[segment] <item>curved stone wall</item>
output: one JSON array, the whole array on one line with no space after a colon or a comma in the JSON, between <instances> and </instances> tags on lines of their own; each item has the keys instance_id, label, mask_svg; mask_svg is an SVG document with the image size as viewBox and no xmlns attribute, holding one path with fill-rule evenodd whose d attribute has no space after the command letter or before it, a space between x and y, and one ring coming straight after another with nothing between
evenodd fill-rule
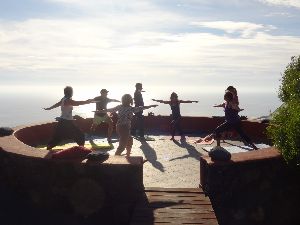
<instances>
[{"instance_id":1,"label":"curved stone wall","mask_svg":"<svg viewBox=\"0 0 300 225\"><path fill-rule=\"evenodd\" d=\"M300 176L300 172L288 167L277 149L273 148L268 148L250 152L233 154L231 160L227 162L212 161L209 157L201 157L200 165L201 167L201 186L210 199L220 225L287 225L295 225L299 224L300 218L300 184L299 180Z\"/></svg>"},{"instance_id":2,"label":"curved stone wall","mask_svg":"<svg viewBox=\"0 0 300 225\"><path fill-rule=\"evenodd\" d=\"M138 195L143 191L143 166L141 157L111 157L103 163L88 163L82 160L72 161L52 160L50 151L37 149L32 146L47 142L52 135L55 122L15 128L12 136L0 137L0 213L0 221L14 221L10 224L18 224L18 218L14 216L16 211L25 224L53 224L60 219L61 224L91 224L95 221L107 221L103 224L126 224L133 204ZM269 186L278 188L282 184L274 179L274 174L280 174L280 179L285 177L286 172L279 173L277 166L284 167L281 157L271 149L272 155L261 154L264 151L254 151L247 154L243 153L233 154L232 162L225 164L208 161L211 159L203 157L201 161L201 183L211 199L220 223L229 225L240 224L262 224L270 214L264 204L267 201L271 202L270 195L262 200L254 210L251 206L255 206L254 197L258 187L262 188L267 187L262 191L270 191ZM183 117L183 129L192 132L210 132L223 121L223 118L195 117ZM254 139L267 141L265 133L266 124L250 121L243 121L244 130ZM168 131L170 119L168 116L147 116L145 120L146 129ZM75 122L85 131L89 130L91 119L79 119ZM250 198L245 199L243 193L247 194L252 193L251 203L247 204ZM271 180L260 184L264 176L272 178ZM286 189L273 189L282 193L290 192ZM247 223L248 218L255 218L250 220L258 223ZM243 201L247 207L240 210ZM102 204L100 208L93 198ZM275 206L276 202L272 202L271 206ZM85 192L86 187L90 192ZM250 211L252 216L247 216ZM290 203L296 204L295 200ZM245 173L248 179L244 178ZM240 183L242 188L238 188ZM296 200L298 196L295 192Z\"/></svg>"},{"instance_id":3,"label":"curved stone wall","mask_svg":"<svg viewBox=\"0 0 300 225\"><path fill-rule=\"evenodd\" d=\"M135 201L142 194L144 189L143 182L143 157L130 157L110 156L109 159L102 163L98 162L89 162L84 159L72 160L57 160L51 159L51 152L32 147L41 142L44 143L50 136L54 123L47 123L23 127L15 128L14 134L0 138L0 218L1 224L58 224L67 225L95 224L96 221L101 221L105 224L128 224Z\"/></svg>"}]
</instances>

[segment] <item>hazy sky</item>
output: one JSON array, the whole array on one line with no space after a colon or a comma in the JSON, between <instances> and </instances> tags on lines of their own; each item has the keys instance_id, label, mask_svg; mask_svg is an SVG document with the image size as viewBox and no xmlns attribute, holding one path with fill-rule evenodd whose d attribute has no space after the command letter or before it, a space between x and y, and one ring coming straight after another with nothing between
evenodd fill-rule
<instances>
[{"instance_id":1,"label":"hazy sky","mask_svg":"<svg viewBox=\"0 0 300 225\"><path fill-rule=\"evenodd\" d=\"M143 82L145 86L155 86L159 88L177 88L181 90L211 90L225 87L231 84L237 86L241 90L274 90L279 87L281 74L293 55L300 55L300 0L130 0L0 0L0 72L1 86L16 85L20 86L49 85L66 85L99 86L103 85L128 86L132 89L136 82Z\"/></svg>"}]
</instances>

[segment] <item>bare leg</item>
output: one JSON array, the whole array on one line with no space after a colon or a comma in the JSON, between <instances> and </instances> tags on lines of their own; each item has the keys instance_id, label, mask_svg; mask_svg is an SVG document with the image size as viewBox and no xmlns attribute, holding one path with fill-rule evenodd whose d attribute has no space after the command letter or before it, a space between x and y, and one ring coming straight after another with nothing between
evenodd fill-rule
<instances>
[{"instance_id":1,"label":"bare leg","mask_svg":"<svg viewBox=\"0 0 300 225\"><path fill-rule=\"evenodd\" d=\"M129 127L125 125L120 125L119 127L118 125L116 129L119 136L119 145L116 151L115 155L122 155L120 154L124 151L128 144L128 141L130 137L133 138L130 135L130 127Z\"/></svg>"},{"instance_id":2,"label":"bare leg","mask_svg":"<svg viewBox=\"0 0 300 225\"><path fill-rule=\"evenodd\" d=\"M133 143L133 139L131 135L129 135L126 147L127 152L126 155L129 156L130 156L131 151Z\"/></svg>"}]
</instances>

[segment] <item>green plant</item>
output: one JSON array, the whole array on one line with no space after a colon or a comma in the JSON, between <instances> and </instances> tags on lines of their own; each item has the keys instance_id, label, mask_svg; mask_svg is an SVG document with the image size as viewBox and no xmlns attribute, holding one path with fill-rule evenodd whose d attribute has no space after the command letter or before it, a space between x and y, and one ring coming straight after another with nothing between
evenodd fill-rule
<instances>
[{"instance_id":1,"label":"green plant","mask_svg":"<svg viewBox=\"0 0 300 225\"><path fill-rule=\"evenodd\" d=\"M267 129L268 136L272 139L274 144L279 150L282 154L287 163L293 166L299 166L300 162L300 56L291 58L291 63L287 66L285 71L282 75L282 82L279 89L279 97L283 103L281 107L273 114L269 127Z\"/></svg>"},{"instance_id":2,"label":"green plant","mask_svg":"<svg viewBox=\"0 0 300 225\"><path fill-rule=\"evenodd\" d=\"M291 58L291 63L289 63L283 75L282 76L282 82L279 91L279 98L280 98L282 102L287 103L291 100L296 100L300 101L300 56L296 57L295 56Z\"/></svg>"}]
</instances>

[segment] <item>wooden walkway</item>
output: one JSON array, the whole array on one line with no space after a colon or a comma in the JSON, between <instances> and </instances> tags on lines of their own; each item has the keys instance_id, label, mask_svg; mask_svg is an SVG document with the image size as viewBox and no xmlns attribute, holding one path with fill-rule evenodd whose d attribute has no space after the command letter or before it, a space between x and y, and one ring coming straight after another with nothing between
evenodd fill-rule
<instances>
[{"instance_id":1,"label":"wooden walkway","mask_svg":"<svg viewBox=\"0 0 300 225\"><path fill-rule=\"evenodd\" d=\"M211 205L209 198L205 196L201 188L145 188L145 194L137 203L132 216L131 225L176 224L188 224L219 225Z\"/></svg>"}]
</instances>

